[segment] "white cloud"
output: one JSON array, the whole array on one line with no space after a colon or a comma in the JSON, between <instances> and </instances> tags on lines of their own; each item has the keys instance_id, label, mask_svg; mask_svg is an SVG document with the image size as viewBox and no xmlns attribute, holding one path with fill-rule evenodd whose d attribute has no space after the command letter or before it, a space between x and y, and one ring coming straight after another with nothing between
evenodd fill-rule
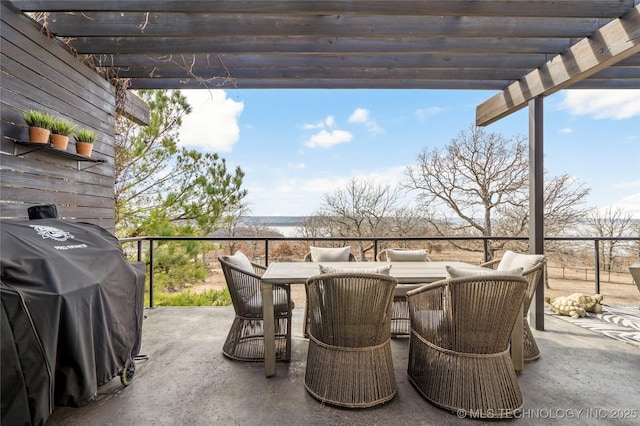
<instances>
[{"instance_id":1,"label":"white cloud","mask_svg":"<svg viewBox=\"0 0 640 426\"><path fill-rule=\"evenodd\" d=\"M351 115L348 119L348 122L353 123L366 123L369 119L369 110L361 108L357 108Z\"/></svg>"},{"instance_id":2,"label":"white cloud","mask_svg":"<svg viewBox=\"0 0 640 426\"><path fill-rule=\"evenodd\" d=\"M380 185L389 185L392 187L397 186L404 179L405 166L397 166L382 169L359 171L353 177L360 180L372 181Z\"/></svg>"},{"instance_id":3,"label":"white cloud","mask_svg":"<svg viewBox=\"0 0 640 426\"><path fill-rule=\"evenodd\" d=\"M423 122L426 120L427 116L432 116L440 114L444 112L446 108L436 107L429 107L427 108L421 108L415 111L414 115L421 121Z\"/></svg>"},{"instance_id":4,"label":"white cloud","mask_svg":"<svg viewBox=\"0 0 640 426\"><path fill-rule=\"evenodd\" d=\"M298 163L292 164L291 162L288 166L289 168L297 170L302 170L306 168L306 167L305 163Z\"/></svg>"},{"instance_id":5,"label":"white cloud","mask_svg":"<svg viewBox=\"0 0 640 426\"><path fill-rule=\"evenodd\" d=\"M567 134L571 133L573 132L572 128L567 128L569 127L560 129L560 133Z\"/></svg>"},{"instance_id":6,"label":"white cloud","mask_svg":"<svg viewBox=\"0 0 640 426\"><path fill-rule=\"evenodd\" d=\"M314 194L317 206L319 205L321 200L321 194L330 193L344 187L347 183L349 179L348 177L344 177L334 176L336 177L318 178L310 179L300 183L300 188L304 193Z\"/></svg>"},{"instance_id":7,"label":"white cloud","mask_svg":"<svg viewBox=\"0 0 640 426\"><path fill-rule=\"evenodd\" d=\"M334 145L351 141L354 136L349 132L341 130L334 130L330 132L323 129L318 133L314 135L308 140L305 143L305 145L311 148L321 147L324 148L328 148Z\"/></svg>"},{"instance_id":8,"label":"white cloud","mask_svg":"<svg viewBox=\"0 0 640 426\"><path fill-rule=\"evenodd\" d=\"M566 110L572 115L589 115L596 119L609 119L620 120L629 118L640 115L640 90L566 90L564 93L564 99L560 102L559 107Z\"/></svg>"},{"instance_id":9,"label":"white cloud","mask_svg":"<svg viewBox=\"0 0 640 426\"><path fill-rule=\"evenodd\" d=\"M311 130L318 129L322 129L326 127L333 127L335 124L335 120L333 116L329 115L322 121L320 121L316 123L311 123L303 124L302 128L305 129Z\"/></svg>"},{"instance_id":10,"label":"white cloud","mask_svg":"<svg viewBox=\"0 0 640 426\"><path fill-rule=\"evenodd\" d=\"M364 124L368 131L375 134L381 133L385 130L378 125L376 121L370 118L370 111L366 109L362 108L357 108L351 115L348 119L348 123L357 123Z\"/></svg>"},{"instance_id":11,"label":"white cloud","mask_svg":"<svg viewBox=\"0 0 640 426\"><path fill-rule=\"evenodd\" d=\"M309 176L307 170L299 174L290 169L281 169L275 168L268 171L273 178L268 180L258 179L248 183L249 201L254 215L265 216L274 215L297 216L310 215L322 204L324 194L333 193L338 190L344 189L351 179L371 180L381 185L387 185L395 186L404 178L405 165L371 170L337 170L329 174L321 173L321 175ZM261 175L268 172L261 171Z\"/></svg>"},{"instance_id":12,"label":"white cloud","mask_svg":"<svg viewBox=\"0 0 640 426\"><path fill-rule=\"evenodd\" d=\"M634 219L640 219L640 192L627 196L615 203L614 202L613 208L620 208L626 212L630 213Z\"/></svg>"},{"instance_id":13,"label":"white cloud","mask_svg":"<svg viewBox=\"0 0 640 426\"><path fill-rule=\"evenodd\" d=\"M305 124L301 127L304 129L314 130L315 129L320 129L324 128L325 124L324 122L317 122L319 123L311 124Z\"/></svg>"},{"instance_id":14,"label":"white cloud","mask_svg":"<svg viewBox=\"0 0 640 426\"><path fill-rule=\"evenodd\" d=\"M244 103L235 101L229 98L224 90L183 90L182 92L186 97L188 102L192 107L192 113L184 117L180 132L180 145L201 148L206 151L217 152L230 152L240 136L240 131L238 123L241 114L244 108Z\"/></svg>"},{"instance_id":15,"label":"white cloud","mask_svg":"<svg viewBox=\"0 0 640 426\"><path fill-rule=\"evenodd\" d=\"M616 184L613 185L613 188L632 188L639 187L640 189L640 181L631 181L629 182L623 182Z\"/></svg>"},{"instance_id":16,"label":"white cloud","mask_svg":"<svg viewBox=\"0 0 640 426\"><path fill-rule=\"evenodd\" d=\"M283 176L274 171L278 177L268 182L259 182L248 186L249 194L249 200L254 215L266 215L303 216L312 214L319 206L322 201L322 195L327 192L333 192L347 184L348 178L339 176L326 178L292 178L290 174Z\"/></svg>"},{"instance_id":17,"label":"white cloud","mask_svg":"<svg viewBox=\"0 0 640 426\"><path fill-rule=\"evenodd\" d=\"M335 120L333 116L328 116L325 120L325 125L329 127L333 127L335 124Z\"/></svg>"}]
</instances>

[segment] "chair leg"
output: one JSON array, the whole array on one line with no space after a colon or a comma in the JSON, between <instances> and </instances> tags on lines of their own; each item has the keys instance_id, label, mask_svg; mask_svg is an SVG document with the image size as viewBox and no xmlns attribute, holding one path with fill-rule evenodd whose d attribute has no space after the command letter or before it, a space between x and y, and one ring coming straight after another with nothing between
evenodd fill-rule
<instances>
[{"instance_id":1,"label":"chair leg","mask_svg":"<svg viewBox=\"0 0 640 426\"><path fill-rule=\"evenodd\" d=\"M275 319L276 328L275 332L276 354L276 360L280 362L290 362L291 346L291 316L289 315L284 317L280 316Z\"/></svg>"},{"instance_id":2,"label":"chair leg","mask_svg":"<svg viewBox=\"0 0 640 426\"><path fill-rule=\"evenodd\" d=\"M263 333L262 320L253 320L236 317L233 322L223 346L223 354L228 358L241 361L264 361L264 337Z\"/></svg>"},{"instance_id":3,"label":"chair leg","mask_svg":"<svg viewBox=\"0 0 640 426\"><path fill-rule=\"evenodd\" d=\"M523 317L524 348L524 361L529 362L537 360L540 356L540 351L538 346L533 335L526 317Z\"/></svg>"},{"instance_id":4,"label":"chair leg","mask_svg":"<svg viewBox=\"0 0 640 426\"><path fill-rule=\"evenodd\" d=\"M391 329L391 337L395 338L399 336L410 336L410 324L408 303L405 295L397 297L394 297L392 308Z\"/></svg>"},{"instance_id":5,"label":"chair leg","mask_svg":"<svg viewBox=\"0 0 640 426\"><path fill-rule=\"evenodd\" d=\"M308 325L308 317L307 308L306 305L304 310L303 317L303 328L302 332L304 337L307 338L308 338L308 329L307 331Z\"/></svg>"},{"instance_id":6,"label":"chair leg","mask_svg":"<svg viewBox=\"0 0 640 426\"><path fill-rule=\"evenodd\" d=\"M308 311L309 301L307 292L305 287L305 304L303 318L303 324L302 333L305 338L309 338L308 331Z\"/></svg>"},{"instance_id":7,"label":"chair leg","mask_svg":"<svg viewBox=\"0 0 640 426\"><path fill-rule=\"evenodd\" d=\"M288 316L287 319L287 327L286 348L286 356L287 360L291 360L292 332L292 312L290 311Z\"/></svg>"},{"instance_id":8,"label":"chair leg","mask_svg":"<svg viewBox=\"0 0 640 426\"><path fill-rule=\"evenodd\" d=\"M259 319L249 319L236 317L227 335L223 348L223 354L228 358L240 361L245 361L264 362L264 333L263 320ZM287 317L279 317L275 318L275 328L276 360L282 362L289 362L291 357L291 312Z\"/></svg>"}]
</instances>

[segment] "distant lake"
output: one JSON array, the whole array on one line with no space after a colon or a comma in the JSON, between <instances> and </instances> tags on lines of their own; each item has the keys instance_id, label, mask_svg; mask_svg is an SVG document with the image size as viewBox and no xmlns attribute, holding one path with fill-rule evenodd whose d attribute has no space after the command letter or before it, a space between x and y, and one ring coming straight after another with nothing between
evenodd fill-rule
<instances>
[{"instance_id":1,"label":"distant lake","mask_svg":"<svg viewBox=\"0 0 640 426\"><path fill-rule=\"evenodd\" d=\"M278 231L285 237L297 237L296 232L299 226L303 224L306 218L307 217L293 216L248 216L243 218L242 222L248 225L255 224L261 224Z\"/></svg>"},{"instance_id":2,"label":"distant lake","mask_svg":"<svg viewBox=\"0 0 640 426\"><path fill-rule=\"evenodd\" d=\"M279 232L285 237L298 237L297 232L298 226L268 226L271 228L278 231Z\"/></svg>"}]
</instances>

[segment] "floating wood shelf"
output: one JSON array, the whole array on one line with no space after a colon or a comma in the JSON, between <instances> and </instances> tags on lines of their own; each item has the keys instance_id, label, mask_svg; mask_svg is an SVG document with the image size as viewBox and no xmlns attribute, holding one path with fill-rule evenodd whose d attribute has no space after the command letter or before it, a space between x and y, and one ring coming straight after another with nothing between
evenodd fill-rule
<instances>
[{"instance_id":1,"label":"floating wood shelf","mask_svg":"<svg viewBox=\"0 0 640 426\"><path fill-rule=\"evenodd\" d=\"M59 149L49 143L36 143L20 141L14 141L15 145L14 150L14 155L18 156L22 156L38 151L50 153L62 157L75 160L78 162L78 170L81 170L80 166L80 162L89 162L94 164L83 168L85 169L93 166L99 163L105 163L105 160L95 159L82 155ZM18 146L27 148L21 152Z\"/></svg>"}]
</instances>

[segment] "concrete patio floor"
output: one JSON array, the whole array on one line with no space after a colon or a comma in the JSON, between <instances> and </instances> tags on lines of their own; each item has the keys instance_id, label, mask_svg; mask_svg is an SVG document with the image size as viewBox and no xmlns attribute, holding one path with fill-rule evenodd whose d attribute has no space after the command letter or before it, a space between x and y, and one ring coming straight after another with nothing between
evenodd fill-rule
<instances>
[{"instance_id":1,"label":"concrete patio floor","mask_svg":"<svg viewBox=\"0 0 640 426\"><path fill-rule=\"evenodd\" d=\"M262 363L245 363L228 360L220 352L234 314L232 307L162 307L145 310L141 353L149 356L148 360L136 362L134 383L124 388L117 378L99 389L96 399L81 408L57 408L47 421L47 426L66 425L285 425L421 425L478 424L485 421L458 418L455 414L435 407L422 398L405 377L409 345L407 337L392 340L398 395L387 404L369 409L349 410L321 404L305 391L304 382L307 341L301 335L302 307L294 310L292 357L291 363L278 363L277 376L266 379ZM530 424L578 424L582 425L625 424L640 424L640 349L547 315L545 332L533 330L542 354L540 360L527 364L518 376L525 403L521 418L508 421Z\"/></svg>"}]
</instances>

